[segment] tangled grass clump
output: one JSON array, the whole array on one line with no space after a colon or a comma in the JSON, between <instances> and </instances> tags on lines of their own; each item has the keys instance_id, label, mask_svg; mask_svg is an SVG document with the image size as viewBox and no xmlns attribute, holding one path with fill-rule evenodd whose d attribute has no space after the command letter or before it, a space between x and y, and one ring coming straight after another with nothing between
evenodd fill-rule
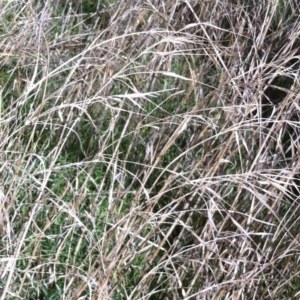
<instances>
[{"instance_id":1,"label":"tangled grass clump","mask_svg":"<svg viewBox=\"0 0 300 300\"><path fill-rule=\"evenodd\" d=\"M0 281L1 299L282 299L295 299L300 296L299 267L299 145L300 112L299 57L300 7L297 1L237 0L211 1L181 0L81 1L24 1L0 1L0 172Z\"/></svg>"}]
</instances>

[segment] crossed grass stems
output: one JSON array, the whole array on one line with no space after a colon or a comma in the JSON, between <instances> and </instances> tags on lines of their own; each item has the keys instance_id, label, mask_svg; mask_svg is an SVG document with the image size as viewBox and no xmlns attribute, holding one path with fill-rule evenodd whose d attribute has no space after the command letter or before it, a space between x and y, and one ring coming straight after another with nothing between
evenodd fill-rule
<instances>
[{"instance_id":1,"label":"crossed grass stems","mask_svg":"<svg viewBox=\"0 0 300 300\"><path fill-rule=\"evenodd\" d=\"M0 3L1 21L1 196L1 298L83 299L289 299L296 297L299 289L298 251L298 166L299 90L298 57L299 7L291 1L263 1L241 4L237 1L209 2L166 1L123 1L103 7L97 6L98 12L85 12L86 3L45 2L42 6L33 1L17 6L17 1Z\"/></svg>"}]
</instances>

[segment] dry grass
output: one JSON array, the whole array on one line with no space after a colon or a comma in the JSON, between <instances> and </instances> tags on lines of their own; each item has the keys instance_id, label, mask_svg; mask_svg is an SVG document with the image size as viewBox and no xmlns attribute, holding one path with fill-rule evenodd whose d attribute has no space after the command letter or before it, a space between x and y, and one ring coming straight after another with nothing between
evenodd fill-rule
<instances>
[{"instance_id":1,"label":"dry grass","mask_svg":"<svg viewBox=\"0 0 300 300\"><path fill-rule=\"evenodd\" d=\"M219 1L167 0L95 1L14 1L0 1L0 83L1 87L0 154L1 185L0 204L0 279L1 299L295 299L299 297L299 153L299 57L300 7L296 0L229 0Z\"/></svg>"}]
</instances>

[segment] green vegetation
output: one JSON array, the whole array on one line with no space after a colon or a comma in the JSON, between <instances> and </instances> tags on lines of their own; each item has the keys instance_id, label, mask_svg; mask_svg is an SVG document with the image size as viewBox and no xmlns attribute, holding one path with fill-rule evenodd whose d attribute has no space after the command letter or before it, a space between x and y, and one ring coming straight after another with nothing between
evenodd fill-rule
<instances>
[{"instance_id":1,"label":"green vegetation","mask_svg":"<svg viewBox=\"0 0 300 300\"><path fill-rule=\"evenodd\" d=\"M219 299L297 299L299 295L299 134L299 7L291 1L193 1L150 0L114 1L63 0L18 2L14 1L0 1L0 299Z\"/></svg>"}]
</instances>

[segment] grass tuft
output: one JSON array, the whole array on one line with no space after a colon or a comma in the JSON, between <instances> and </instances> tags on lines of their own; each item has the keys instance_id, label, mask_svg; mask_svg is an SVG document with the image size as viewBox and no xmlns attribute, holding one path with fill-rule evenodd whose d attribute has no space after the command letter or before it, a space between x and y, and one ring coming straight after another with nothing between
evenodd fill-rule
<instances>
[{"instance_id":1,"label":"grass tuft","mask_svg":"<svg viewBox=\"0 0 300 300\"><path fill-rule=\"evenodd\" d=\"M294 1L232 1L172 1L168 0L96 1L81 0L25 1L0 1L0 299L291 299L296 299L299 294L299 152L299 16L299 5Z\"/></svg>"}]
</instances>

